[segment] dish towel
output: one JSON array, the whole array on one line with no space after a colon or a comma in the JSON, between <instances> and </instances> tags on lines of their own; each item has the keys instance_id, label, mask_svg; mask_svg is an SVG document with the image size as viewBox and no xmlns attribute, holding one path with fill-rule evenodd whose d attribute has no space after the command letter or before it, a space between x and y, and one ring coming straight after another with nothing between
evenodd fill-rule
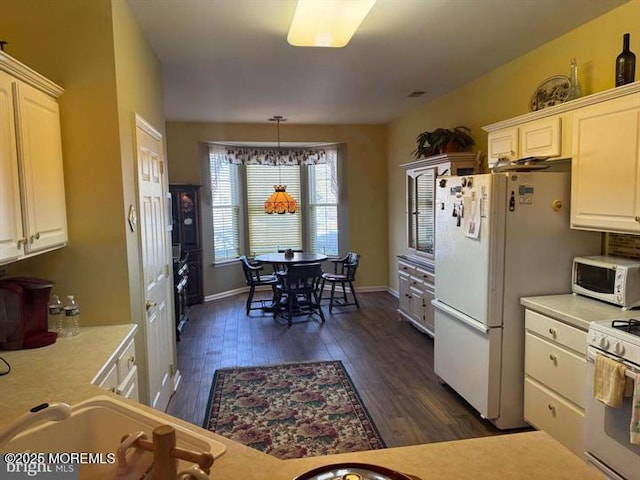
<instances>
[{"instance_id":1,"label":"dish towel","mask_svg":"<svg viewBox=\"0 0 640 480\"><path fill-rule=\"evenodd\" d=\"M595 359L593 385L593 396L607 406L616 408L622 406L623 397L625 386L625 366L603 355L597 354Z\"/></svg>"},{"instance_id":2,"label":"dish towel","mask_svg":"<svg viewBox=\"0 0 640 480\"><path fill-rule=\"evenodd\" d=\"M630 428L630 442L633 444L640 444L640 373L636 374L635 373L634 384L635 382L634 391L632 402L632 412Z\"/></svg>"}]
</instances>

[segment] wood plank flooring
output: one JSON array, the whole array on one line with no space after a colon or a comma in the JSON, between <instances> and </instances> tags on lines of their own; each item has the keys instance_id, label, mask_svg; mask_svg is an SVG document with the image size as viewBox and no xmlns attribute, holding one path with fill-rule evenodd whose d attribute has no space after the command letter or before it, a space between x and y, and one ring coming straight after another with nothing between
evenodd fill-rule
<instances>
[{"instance_id":1,"label":"wood plank flooring","mask_svg":"<svg viewBox=\"0 0 640 480\"><path fill-rule=\"evenodd\" d=\"M454 440L506 433L480 418L479 414L449 387L441 383L433 371L433 340L399 318L396 309L398 300L388 293L359 293L361 310L350 307L335 309L332 315L325 308L326 322L323 326L316 320L296 323L290 328L275 321L270 314L253 311L248 318L244 311L245 295L239 295L191 307L189 321L178 345L178 366L183 377L180 387L169 403L168 413L198 425L202 425L215 370L222 367L263 365L302 361L341 360L348 372L388 447Z\"/></svg>"}]
</instances>

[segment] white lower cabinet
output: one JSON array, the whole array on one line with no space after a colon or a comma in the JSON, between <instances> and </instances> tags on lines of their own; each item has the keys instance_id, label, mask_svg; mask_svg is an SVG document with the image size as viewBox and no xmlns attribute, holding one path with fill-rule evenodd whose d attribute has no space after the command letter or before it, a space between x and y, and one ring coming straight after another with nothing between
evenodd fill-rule
<instances>
[{"instance_id":1,"label":"white lower cabinet","mask_svg":"<svg viewBox=\"0 0 640 480\"><path fill-rule=\"evenodd\" d=\"M426 266L403 259L399 261L399 306L398 311L403 318L409 321L420 330L432 336L434 335L434 315L431 301L434 297L434 285L435 277L433 272Z\"/></svg>"},{"instance_id":2,"label":"white lower cabinet","mask_svg":"<svg viewBox=\"0 0 640 480\"><path fill-rule=\"evenodd\" d=\"M116 350L104 366L100 370L91 382L99 387L130 399L138 401L138 390L137 367L135 359L135 342L133 338L128 337Z\"/></svg>"},{"instance_id":3,"label":"white lower cabinet","mask_svg":"<svg viewBox=\"0 0 640 480\"><path fill-rule=\"evenodd\" d=\"M584 450L584 418L586 371L586 342L587 332L545 315L526 309L525 314L525 361L524 414L525 420L533 426L546 432L582 458Z\"/></svg>"}]
</instances>

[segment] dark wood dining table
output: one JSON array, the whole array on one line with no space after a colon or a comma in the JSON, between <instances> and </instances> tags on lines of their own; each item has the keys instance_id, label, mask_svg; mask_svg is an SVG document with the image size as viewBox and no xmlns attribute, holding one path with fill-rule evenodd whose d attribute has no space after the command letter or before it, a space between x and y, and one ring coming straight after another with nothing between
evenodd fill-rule
<instances>
[{"instance_id":1,"label":"dark wood dining table","mask_svg":"<svg viewBox=\"0 0 640 480\"><path fill-rule=\"evenodd\" d=\"M280 265L303 264L324 262L328 259L328 255L314 253L302 252L294 252L292 257L288 257L283 253L268 253L256 256L255 260L263 263Z\"/></svg>"}]
</instances>

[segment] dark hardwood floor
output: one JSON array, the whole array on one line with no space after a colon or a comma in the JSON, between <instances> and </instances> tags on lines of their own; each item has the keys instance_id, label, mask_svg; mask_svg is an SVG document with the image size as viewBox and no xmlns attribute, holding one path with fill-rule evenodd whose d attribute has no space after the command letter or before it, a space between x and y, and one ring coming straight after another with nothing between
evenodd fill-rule
<instances>
[{"instance_id":1,"label":"dark hardwood floor","mask_svg":"<svg viewBox=\"0 0 640 480\"><path fill-rule=\"evenodd\" d=\"M168 413L198 425L202 425L215 370L222 367L263 365L302 361L341 360L347 370L386 444L390 447L471 438L505 433L480 418L479 414L449 387L440 383L433 370L433 340L413 327L396 313L397 299L387 293L359 293L361 310L350 307L335 309L332 315L325 308L326 322L323 326L315 320L298 323L289 328L275 321L271 315L255 311L247 318L244 310L245 294L191 306L189 321L178 345L178 364L183 380L168 406Z\"/></svg>"}]
</instances>

